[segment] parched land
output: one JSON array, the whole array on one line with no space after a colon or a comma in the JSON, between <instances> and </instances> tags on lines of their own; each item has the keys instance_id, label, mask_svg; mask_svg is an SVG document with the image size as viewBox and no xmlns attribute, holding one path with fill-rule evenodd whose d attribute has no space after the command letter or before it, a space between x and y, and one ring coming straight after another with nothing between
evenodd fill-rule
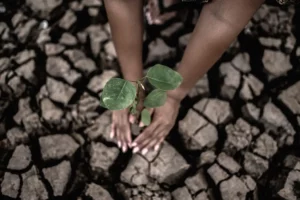
<instances>
[{"instance_id":1,"label":"parched land","mask_svg":"<svg viewBox=\"0 0 300 200\"><path fill-rule=\"evenodd\" d=\"M261 7L237 39L209 72L200 80L183 101L176 124L159 151L145 154L122 153L113 140L109 138L111 118L111 112L99 107L99 96L105 84L110 78L121 76L103 2L99 0L24 0L16 1L6 0L0 4L0 199L44 200L48 199L103 200L245 200L295 200L300 199L300 16L300 6L280 6L273 2L269 2ZM179 63L202 7L194 2L176 4L172 1L164 0L145 5L146 17L150 8L158 14L158 24L151 24L145 17L144 54L145 69L153 64L160 63L173 67Z\"/></svg>"}]
</instances>

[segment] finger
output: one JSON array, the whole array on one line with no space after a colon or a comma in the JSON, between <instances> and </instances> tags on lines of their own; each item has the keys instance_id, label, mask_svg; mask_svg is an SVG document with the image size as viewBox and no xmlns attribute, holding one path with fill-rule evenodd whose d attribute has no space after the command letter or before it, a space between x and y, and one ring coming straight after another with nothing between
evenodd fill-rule
<instances>
[{"instance_id":1,"label":"finger","mask_svg":"<svg viewBox=\"0 0 300 200\"><path fill-rule=\"evenodd\" d=\"M153 24L152 19L149 12L146 12L146 17L148 20L148 22L151 26L152 22Z\"/></svg>"},{"instance_id":2,"label":"finger","mask_svg":"<svg viewBox=\"0 0 300 200\"><path fill-rule=\"evenodd\" d=\"M111 125L110 137L111 139L114 138L115 134L115 125L113 122Z\"/></svg>"},{"instance_id":3,"label":"finger","mask_svg":"<svg viewBox=\"0 0 300 200\"><path fill-rule=\"evenodd\" d=\"M156 151L154 148L158 143L158 140L160 139L154 138L147 144L148 145L143 148L145 149L152 150L152 149Z\"/></svg>"},{"instance_id":4,"label":"finger","mask_svg":"<svg viewBox=\"0 0 300 200\"><path fill-rule=\"evenodd\" d=\"M116 129L116 137L118 146L120 149L122 145L121 140L120 136L121 138L120 133L119 126L117 126Z\"/></svg>"},{"instance_id":5,"label":"finger","mask_svg":"<svg viewBox=\"0 0 300 200\"><path fill-rule=\"evenodd\" d=\"M120 147L120 145L118 133L118 124L116 116L116 113L114 112L112 112L112 125L111 129L112 128L111 130L113 134L110 135L113 136L116 140L118 147Z\"/></svg>"},{"instance_id":6,"label":"finger","mask_svg":"<svg viewBox=\"0 0 300 200\"><path fill-rule=\"evenodd\" d=\"M132 124L134 124L135 120L135 116L131 114L129 116L129 122Z\"/></svg>"},{"instance_id":7,"label":"finger","mask_svg":"<svg viewBox=\"0 0 300 200\"><path fill-rule=\"evenodd\" d=\"M140 149L140 144L141 144L146 140L149 138L153 137L151 136L153 132L156 128L158 124L157 122L154 122L149 126L134 140L132 144L132 147L135 147L133 151L133 153L135 153L139 151Z\"/></svg>"},{"instance_id":8,"label":"finger","mask_svg":"<svg viewBox=\"0 0 300 200\"><path fill-rule=\"evenodd\" d=\"M141 121L140 120L139 127L144 127L144 123Z\"/></svg>"},{"instance_id":9,"label":"finger","mask_svg":"<svg viewBox=\"0 0 300 200\"><path fill-rule=\"evenodd\" d=\"M132 141L131 138L131 131L129 123L130 122L130 118L133 118L134 116L130 114L129 115L129 122L127 118L123 118L123 119L122 123L123 122L122 128L123 134L122 132L123 138L123 149L122 147L123 152L126 152ZM134 118L133 121L134 123Z\"/></svg>"},{"instance_id":10,"label":"finger","mask_svg":"<svg viewBox=\"0 0 300 200\"><path fill-rule=\"evenodd\" d=\"M160 137L157 143L154 147L154 151L156 151L161 147L163 142L165 139L165 137L167 133L163 133L165 134L160 135Z\"/></svg>"},{"instance_id":11,"label":"finger","mask_svg":"<svg viewBox=\"0 0 300 200\"><path fill-rule=\"evenodd\" d=\"M133 141L132 146L137 146L142 143L145 139L149 138L158 125L159 124L155 121L151 123L150 126L147 127L137 138Z\"/></svg>"},{"instance_id":12,"label":"finger","mask_svg":"<svg viewBox=\"0 0 300 200\"><path fill-rule=\"evenodd\" d=\"M122 125L120 129L120 135L121 145L122 151L123 153L127 151L127 144L125 136L127 131L124 125Z\"/></svg>"},{"instance_id":13,"label":"finger","mask_svg":"<svg viewBox=\"0 0 300 200\"><path fill-rule=\"evenodd\" d=\"M161 145L159 141L154 147L154 151L158 151Z\"/></svg>"},{"instance_id":14,"label":"finger","mask_svg":"<svg viewBox=\"0 0 300 200\"><path fill-rule=\"evenodd\" d=\"M127 146L130 147L132 146L130 146L132 141L131 138L131 134L130 129L128 126L125 131L124 138L125 141L123 142L126 143L122 145L126 145L125 149L126 148L127 151Z\"/></svg>"},{"instance_id":15,"label":"finger","mask_svg":"<svg viewBox=\"0 0 300 200\"><path fill-rule=\"evenodd\" d=\"M136 146L140 149L140 151L144 156L150 149L149 147L148 149L148 144L152 142L154 139L155 141L154 137L151 137L150 135L150 137L146 139L140 144L138 145L140 146Z\"/></svg>"},{"instance_id":16,"label":"finger","mask_svg":"<svg viewBox=\"0 0 300 200\"><path fill-rule=\"evenodd\" d=\"M161 24L163 22L159 19L155 19L154 22L156 24Z\"/></svg>"},{"instance_id":17,"label":"finger","mask_svg":"<svg viewBox=\"0 0 300 200\"><path fill-rule=\"evenodd\" d=\"M144 153L142 152L147 152L153 148L156 143L157 145L157 143L160 138L161 132L163 132L165 127L161 125L160 126L156 126L158 127L152 132L154 133L150 135L152 136L150 137L142 143L141 143L139 147L140 147L142 154Z\"/></svg>"}]
</instances>

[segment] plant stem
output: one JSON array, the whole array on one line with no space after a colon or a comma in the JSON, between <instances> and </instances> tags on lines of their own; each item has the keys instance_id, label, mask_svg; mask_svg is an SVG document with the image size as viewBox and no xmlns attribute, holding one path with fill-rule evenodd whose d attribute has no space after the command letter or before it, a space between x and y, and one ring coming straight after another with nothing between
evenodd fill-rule
<instances>
[{"instance_id":1,"label":"plant stem","mask_svg":"<svg viewBox=\"0 0 300 200\"><path fill-rule=\"evenodd\" d=\"M138 107L139 101L139 95L140 91L139 87L140 89L139 84L137 84L137 95L135 99L135 100L137 104ZM140 111L138 111L134 114L135 118L135 123L138 124L138 117L139 113L138 112Z\"/></svg>"}]
</instances>

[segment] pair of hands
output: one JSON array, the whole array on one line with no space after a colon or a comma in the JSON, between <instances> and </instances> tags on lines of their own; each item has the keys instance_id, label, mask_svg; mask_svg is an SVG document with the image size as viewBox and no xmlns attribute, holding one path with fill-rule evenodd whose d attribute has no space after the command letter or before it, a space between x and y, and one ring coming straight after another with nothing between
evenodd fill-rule
<instances>
[{"instance_id":1,"label":"pair of hands","mask_svg":"<svg viewBox=\"0 0 300 200\"><path fill-rule=\"evenodd\" d=\"M116 139L118 143L118 147L123 149L121 151L126 152L129 148L133 148L133 153L141 152L144 156L149 150L158 150L161 144L170 131L174 125L177 117L180 105L180 101L174 97L168 96L166 101L164 105L151 110L149 111L152 115L152 121L150 125L144 129L144 130L133 142L131 136L130 123L135 123L135 116L131 115L128 109L113 111L112 116L112 121L110 137ZM142 108L142 104L140 102L137 108L140 109ZM140 127L145 126L140 121Z\"/></svg>"}]
</instances>

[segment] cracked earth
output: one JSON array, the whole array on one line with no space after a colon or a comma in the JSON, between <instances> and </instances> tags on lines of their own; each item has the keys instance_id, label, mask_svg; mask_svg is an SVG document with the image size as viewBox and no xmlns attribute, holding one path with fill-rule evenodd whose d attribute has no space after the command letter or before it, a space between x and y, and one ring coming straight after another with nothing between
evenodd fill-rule
<instances>
[{"instance_id":1,"label":"cracked earth","mask_svg":"<svg viewBox=\"0 0 300 200\"><path fill-rule=\"evenodd\" d=\"M259 200L276 199L295 200L300 199L300 51L300 8L296 6L281 7L270 1L261 7L236 40L213 67L195 86L183 101L176 124L158 152L150 152L144 156L140 154L122 153L117 147L115 141L109 138L111 112L99 107L99 96L105 84L110 78L119 76L120 72L103 3L101 0L73 0L69 1L55 0L0 1L0 195L0 199L41 200L45 199L142 200ZM195 3L184 3L176 4L176 0L151 1L145 7L146 16L145 20L144 53L145 68L157 63L175 66L179 62L202 6ZM157 14L155 23L149 21L148 9L153 9ZM133 125L133 134L137 135L140 130Z\"/></svg>"}]
</instances>

